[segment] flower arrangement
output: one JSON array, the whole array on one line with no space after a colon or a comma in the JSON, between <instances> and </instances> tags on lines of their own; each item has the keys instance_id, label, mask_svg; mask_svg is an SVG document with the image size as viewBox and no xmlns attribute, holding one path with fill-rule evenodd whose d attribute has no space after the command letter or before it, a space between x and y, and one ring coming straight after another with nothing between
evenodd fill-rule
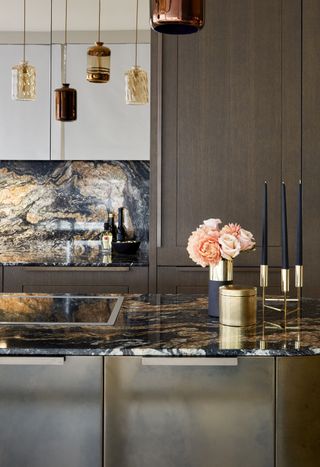
<instances>
[{"instance_id":1,"label":"flower arrangement","mask_svg":"<svg viewBox=\"0 0 320 467\"><path fill-rule=\"evenodd\" d=\"M238 224L230 223L221 228L219 227L222 222L220 219L208 219L193 232L190 236L188 242L187 250L191 259L196 263L203 267L210 265L214 266L218 264L221 259L232 260L243 251L248 251L254 249L256 244L252 233L244 229Z\"/></svg>"}]
</instances>

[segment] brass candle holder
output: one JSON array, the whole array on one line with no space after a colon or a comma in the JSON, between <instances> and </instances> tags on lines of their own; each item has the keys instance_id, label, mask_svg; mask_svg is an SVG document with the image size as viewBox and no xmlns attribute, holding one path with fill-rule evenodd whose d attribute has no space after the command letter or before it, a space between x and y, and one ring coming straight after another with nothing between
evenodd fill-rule
<instances>
[{"instance_id":1,"label":"brass candle holder","mask_svg":"<svg viewBox=\"0 0 320 467\"><path fill-rule=\"evenodd\" d=\"M263 310L266 306L266 308L273 309L277 311L287 311L287 306L288 302L296 302L300 310L301 304L302 293L303 283L303 265L296 265L295 270L295 279L296 297L291 299L290 294L290 269L281 269L281 289L282 295L278 296L272 295L266 295L266 291L268 287L269 283L268 278L268 265L260 265L260 286L262 289L262 296ZM271 302L275 303L277 302L283 303L283 306L279 307L273 306L267 303Z\"/></svg>"}]
</instances>

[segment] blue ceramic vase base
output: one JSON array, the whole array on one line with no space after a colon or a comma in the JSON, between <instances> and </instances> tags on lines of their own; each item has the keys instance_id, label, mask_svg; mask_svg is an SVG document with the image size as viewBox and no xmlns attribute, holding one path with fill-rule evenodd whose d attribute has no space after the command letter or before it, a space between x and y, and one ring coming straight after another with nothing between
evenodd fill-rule
<instances>
[{"instance_id":1,"label":"blue ceramic vase base","mask_svg":"<svg viewBox=\"0 0 320 467\"><path fill-rule=\"evenodd\" d=\"M211 317L219 318L219 287L222 286L226 285L230 285L234 282L232 281L221 281L209 280L208 293L208 315Z\"/></svg>"}]
</instances>

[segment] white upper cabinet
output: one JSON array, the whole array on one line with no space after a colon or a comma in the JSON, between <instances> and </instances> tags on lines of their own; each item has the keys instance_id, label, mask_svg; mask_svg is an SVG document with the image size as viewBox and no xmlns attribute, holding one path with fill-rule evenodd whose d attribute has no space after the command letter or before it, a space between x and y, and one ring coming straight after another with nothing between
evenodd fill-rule
<instances>
[{"instance_id":1,"label":"white upper cabinet","mask_svg":"<svg viewBox=\"0 0 320 467\"><path fill-rule=\"evenodd\" d=\"M78 108L78 117L76 121L63 123L56 121L53 114L52 123L52 159L131 160L148 160L150 155L150 105L127 105L125 99L125 73L134 63L134 44L107 44L111 51L111 75L109 83L99 84L86 82L86 52L90 44L68 45L67 82L77 90ZM56 44L53 53L53 88L61 86L61 61L62 48ZM139 65L149 72L150 68L150 44L140 44L138 56Z\"/></svg>"},{"instance_id":2,"label":"white upper cabinet","mask_svg":"<svg viewBox=\"0 0 320 467\"><path fill-rule=\"evenodd\" d=\"M37 97L35 101L13 101L11 95L12 91L11 76L12 66L19 64L23 57L23 0L0 0L1 15L0 20L0 106L0 159L43 160L49 159L50 151L50 28L51 22L50 18L51 4L50 0L27 0L26 5L26 60L36 68L36 91Z\"/></svg>"},{"instance_id":3,"label":"white upper cabinet","mask_svg":"<svg viewBox=\"0 0 320 467\"><path fill-rule=\"evenodd\" d=\"M11 95L11 68L22 60L23 52L23 0L0 0L1 15L0 22L0 159L33 160L61 160L66 159L99 160L148 160L150 151L150 105L127 105L125 101L125 73L134 63L135 17L135 2L131 0L102 0L101 29L101 38L111 50L111 81L106 84L94 84L86 81L87 49L97 38L98 16L98 0L68 0L68 44L67 81L77 90L78 104L78 119L74 122L61 123L55 120L54 89L61 86L62 61L62 46L64 39L65 0L27 0L26 40L27 38L26 59L37 68L37 101L13 101ZM149 0L140 0L138 64L148 72L150 89L150 55Z\"/></svg>"},{"instance_id":4,"label":"white upper cabinet","mask_svg":"<svg viewBox=\"0 0 320 467\"><path fill-rule=\"evenodd\" d=\"M36 89L37 97L35 101L18 101L12 100L11 93L11 70L12 66L18 64L22 58L22 47L17 45L0 45L0 60L1 64L0 77L0 159L32 160L37 159L44 160L49 159L50 149L50 52L49 46L43 45L33 45L27 47L27 58L30 64L36 66L36 74L37 80Z\"/></svg>"}]
</instances>

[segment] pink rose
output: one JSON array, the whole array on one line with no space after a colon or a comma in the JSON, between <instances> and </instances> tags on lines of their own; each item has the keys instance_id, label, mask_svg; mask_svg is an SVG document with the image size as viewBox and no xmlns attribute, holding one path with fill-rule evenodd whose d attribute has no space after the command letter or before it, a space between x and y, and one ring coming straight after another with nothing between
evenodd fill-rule
<instances>
[{"instance_id":1,"label":"pink rose","mask_svg":"<svg viewBox=\"0 0 320 467\"><path fill-rule=\"evenodd\" d=\"M221 232L235 236L237 238L239 238L241 229L241 227L239 224L233 223L229 223L222 228Z\"/></svg>"},{"instance_id":2,"label":"pink rose","mask_svg":"<svg viewBox=\"0 0 320 467\"><path fill-rule=\"evenodd\" d=\"M220 261L221 257L221 251L219 242L217 238L212 237L208 237L208 238L202 241L199 246L199 251L201 255L203 260L207 265L212 264L216 264Z\"/></svg>"},{"instance_id":3,"label":"pink rose","mask_svg":"<svg viewBox=\"0 0 320 467\"><path fill-rule=\"evenodd\" d=\"M215 219L211 218L203 221L204 222L204 226L208 227L213 230L219 230L219 225L223 222L219 219Z\"/></svg>"},{"instance_id":4,"label":"pink rose","mask_svg":"<svg viewBox=\"0 0 320 467\"><path fill-rule=\"evenodd\" d=\"M219 241L219 242L221 246L221 255L224 259L231 260L240 254L240 241L234 236L230 234L225 233L220 236Z\"/></svg>"},{"instance_id":5,"label":"pink rose","mask_svg":"<svg viewBox=\"0 0 320 467\"><path fill-rule=\"evenodd\" d=\"M255 246L256 245L255 240L252 233L246 230L241 228L239 238L241 249L241 251L245 251L252 250Z\"/></svg>"},{"instance_id":6,"label":"pink rose","mask_svg":"<svg viewBox=\"0 0 320 467\"><path fill-rule=\"evenodd\" d=\"M205 267L211 264L217 264L221 258L221 254L219 242L219 232L204 227L200 227L190 235L188 242L187 250L191 259L196 263L204 267Z\"/></svg>"}]
</instances>

